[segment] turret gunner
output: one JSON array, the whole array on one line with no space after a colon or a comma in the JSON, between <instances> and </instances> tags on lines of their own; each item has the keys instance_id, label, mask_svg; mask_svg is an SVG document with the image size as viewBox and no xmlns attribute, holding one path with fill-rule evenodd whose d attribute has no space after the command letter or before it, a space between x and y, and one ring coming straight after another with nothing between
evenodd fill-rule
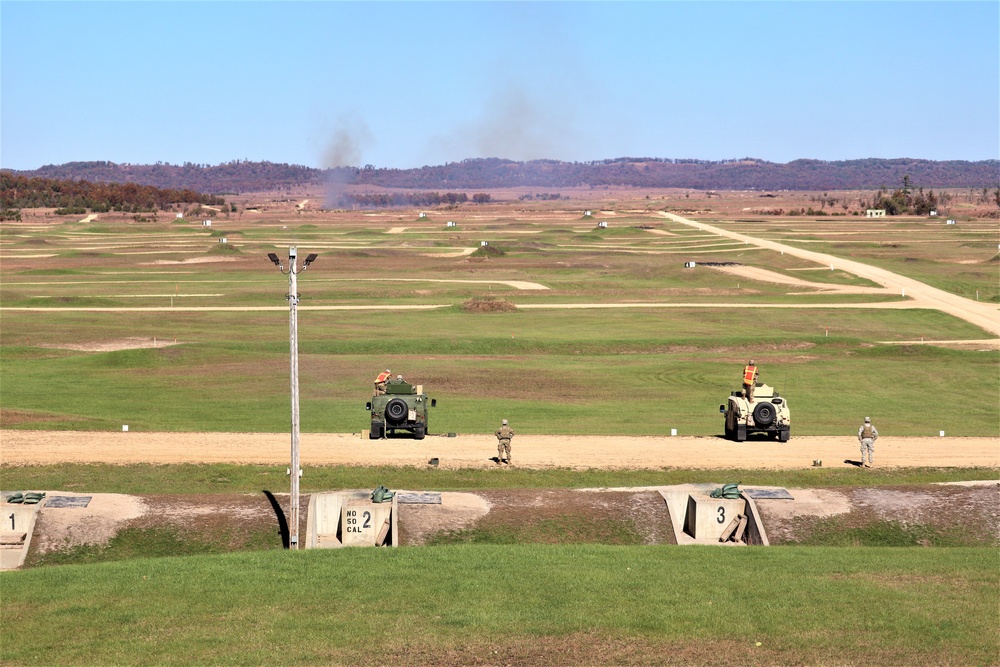
<instances>
[{"instance_id":1,"label":"turret gunner","mask_svg":"<svg viewBox=\"0 0 1000 667\"><path fill-rule=\"evenodd\" d=\"M374 382L374 395L377 396L385 394L386 387L386 383L391 377L391 372L388 368L386 371L378 375Z\"/></svg>"},{"instance_id":2,"label":"turret gunner","mask_svg":"<svg viewBox=\"0 0 1000 667\"><path fill-rule=\"evenodd\" d=\"M754 360L750 359L743 372L743 390L745 393L747 399L750 403L754 403L753 395L759 372L758 367L754 364Z\"/></svg>"}]
</instances>

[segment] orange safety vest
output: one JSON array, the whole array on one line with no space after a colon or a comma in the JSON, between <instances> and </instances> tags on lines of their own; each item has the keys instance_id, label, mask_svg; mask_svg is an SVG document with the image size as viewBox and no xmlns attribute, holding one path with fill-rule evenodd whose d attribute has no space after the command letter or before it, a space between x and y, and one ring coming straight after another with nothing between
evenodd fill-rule
<instances>
[{"instance_id":1,"label":"orange safety vest","mask_svg":"<svg viewBox=\"0 0 1000 667\"><path fill-rule=\"evenodd\" d=\"M390 373L383 372L376 377L375 383L380 383L385 382L392 377Z\"/></svg>"},{"instance_id":2,"label":"orange safety vest","mask_svg":"<svg viewBox=\"0 0 1000 667\"><path fill-rule=\"evenodd\" d=\"M756 380L758 370L756 366L751 366L747 365L744 370L744 376L743 383L749 385L753 384Z\"/></svg>"}]
</instances>

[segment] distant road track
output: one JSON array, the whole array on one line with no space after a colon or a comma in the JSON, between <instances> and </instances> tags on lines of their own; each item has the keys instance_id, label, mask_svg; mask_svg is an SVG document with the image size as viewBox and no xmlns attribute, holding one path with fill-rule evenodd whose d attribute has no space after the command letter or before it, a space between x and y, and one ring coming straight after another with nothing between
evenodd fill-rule
<instances>
[{"instance_id":1,"label":"distant road track","mask_svg":"<svg viewBox=\"0 0 1000 667\"><path fill-rule=\"evenodd\" d=\"M909 307L936 309L964 320L1000 337L1000 306L979 302L949 293L916 280L864 263L803 249L777 242L759 239L664 212L662 215L678 223L764 248L781 252L826 266L830 266L873 281L910 298ZM871 307L873 304L861 304L856 307Z\"/></svg>"}]
</instances>

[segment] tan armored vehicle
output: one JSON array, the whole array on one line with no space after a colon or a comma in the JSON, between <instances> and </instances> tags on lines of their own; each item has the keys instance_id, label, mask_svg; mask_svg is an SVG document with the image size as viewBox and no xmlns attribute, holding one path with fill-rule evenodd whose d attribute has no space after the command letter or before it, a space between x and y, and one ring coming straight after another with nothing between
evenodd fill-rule
<instances>
[{"instance_id":1,"label":"tan armored vehicle","mask_svg":"<svg viewBox=\"0 0 1000 667\"><path fill-rule=\"evenodd\" d=\"M790 413L787 401L783 398L769 385L761 383L754 387L754 399L752 403L744 397L742 391L733 391L728 399L728 403L720 406L720 413L725 414L725 438L744 442L749 434L760 433L774 436L781 442L788 442L790 435Z\"/></svg>"}]
</instances>

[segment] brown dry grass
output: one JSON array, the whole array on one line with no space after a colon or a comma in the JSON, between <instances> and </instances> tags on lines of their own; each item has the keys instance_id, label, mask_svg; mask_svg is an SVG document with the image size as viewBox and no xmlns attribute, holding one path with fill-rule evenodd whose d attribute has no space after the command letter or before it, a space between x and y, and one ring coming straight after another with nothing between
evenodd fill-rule
<instances>
[{"instance_id":1,"label":"brown dry grass","mask_svg":"<svg viewBox=\"0 0 1000 667\"><path fill-rule=\"evenodd\" d=\"M474 297L462 303L461 308L463 311L473 313L487 313L510 312L517 311L517 306L511 302L505 299L497 297Z\"/></svg>"},{"instance_id":2,"label":"brown dry grass","mask_svg":"<svg viewBox=\"0 0 1000 667\"><path fill-rule=\"evenodd\" d=\"M798 646L756 646L755 642L721 638L693 637L685 641L658 641L651 638L631 636L615 636L595 631L581 631L562 636L505 636L490 642L461 642L450 645L439 643L430 645L399 639L392 646L384 647L377 657L359 654L356 665L406 664L417 667L428 665L445 667L468 666L488 666L523 667L539 665L558 667L584 665L640 665L644 666L681 665L692 667L715 665L723 663L763 667L795 665L853 666L870 665L960 665L946 648L937 652L915 651L900 647L885 647L859 642L856 650L834 656L820 643L811 649Z\"/></svg>"}]
</instances>

